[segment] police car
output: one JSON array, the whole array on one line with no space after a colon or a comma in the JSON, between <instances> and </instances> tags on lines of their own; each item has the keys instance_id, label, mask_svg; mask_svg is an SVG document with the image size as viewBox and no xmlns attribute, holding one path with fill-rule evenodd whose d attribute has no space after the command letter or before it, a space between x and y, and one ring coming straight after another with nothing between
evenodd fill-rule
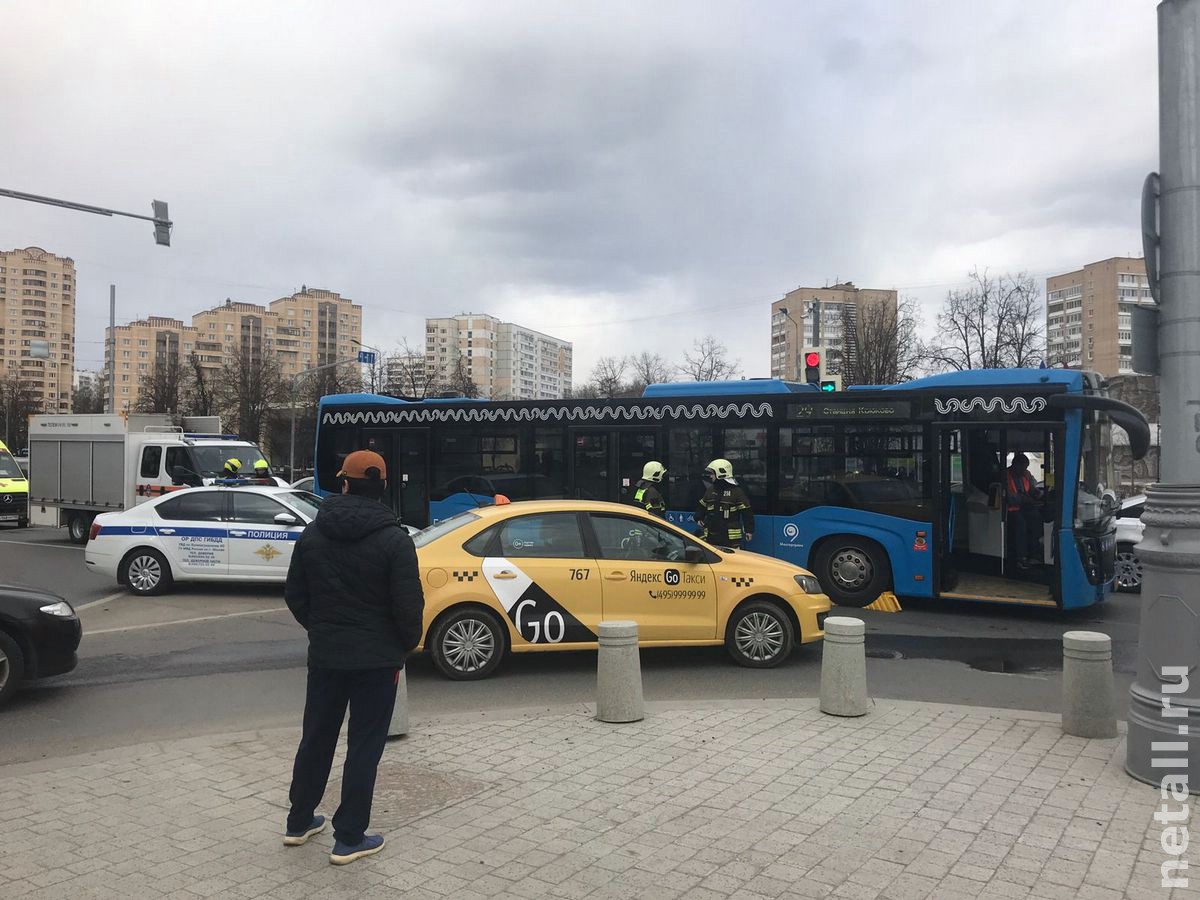
<instances>
[{"instance_id":1,"label":"police car","mask_svg":"<svg viewBox=\"0 0 1200 900\"><path fill-rule=\"evenodd\" d=\"M424 642L441 674L456 680L480 679L493 673L506 653L594 649L601 620L636 620L642 646L725 646L736 662L747 667L772 667L784 662L796 645L820 640L831 602L812 573L774 558L712 546L670 523L629 505L584 501L554 500L517 502L466 510L414 535L425 596Z\"/></svg>"},{"instance_id":2,"label":"police car","mask_svg":"<svg viewBox=\"0 0 1200 900\"><path fill-rule=\"evenodd\" d=\"M88 569L111 576L138 596L165 593L175 581L284 581L294 545L305 527L315 519L321 499L313 494L286 487L239 485L183 488L120 512L101 514L92 523L84 558Z\"/></svg>"}]
</instances>

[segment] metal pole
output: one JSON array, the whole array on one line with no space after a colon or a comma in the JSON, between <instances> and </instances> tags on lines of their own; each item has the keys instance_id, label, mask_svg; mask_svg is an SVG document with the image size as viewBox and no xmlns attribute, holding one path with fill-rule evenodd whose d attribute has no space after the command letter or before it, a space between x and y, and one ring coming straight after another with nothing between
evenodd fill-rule
<instances>
[{"instance_id":1,"label":"metal pole","mask_svg":"<svg viewBox=\"0 0 1200 900\"><path fill-rule=\"evenodd\" d=\"M116 351L117 346L115 330L116 324L116 311L115 284L110 284L109 348L110 354L108 367L109 373L109 404L109 413L116 413L115 401L116 395L115 377L116 373Z\"/></svg>"},{"instance_id":2,"label":"metal pole","mask_svg":"<svg viewBox=\"0 0 1200 900\"><path fill-rule=\"evenodd\" d=\"M1200 605L1195 588L1200 576L1200 0L1165 0L1158 5L1160 156L1158 273L1160 281L1158 340L1160 372L1160 469L1162 482L1149 487L1143 520L1146 530L1137 552L1144 566L1137 676L1130 690L1126 768L1133 777L1161 786L1166 798L1169 782L1200 793Z\"/></svg>"}]
</instances>

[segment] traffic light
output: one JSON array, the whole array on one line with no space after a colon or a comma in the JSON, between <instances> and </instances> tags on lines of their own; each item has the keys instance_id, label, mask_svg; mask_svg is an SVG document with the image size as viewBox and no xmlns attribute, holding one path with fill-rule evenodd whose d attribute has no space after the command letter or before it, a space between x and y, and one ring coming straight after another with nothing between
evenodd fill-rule
<instances>
[{"instance_id":1,"label":"traffic light","mask_svg":"<svg viewBox=\"0 0 1200 900\"><path fill-rule=\"evenodd\" d=\"M820 390L823 392L835 392L837 389L837 384L835 380L820 380Z\"/></svg>"},{"instance_id":2,"label":"traffic light","mask_svg":"<svg viewBox=\"0 0 1200 900\"><path fill-rule=\"evenodd\" d=\"M804 370L804 379L806 383L811 384L819 385L822 379L821 352L815 349L806 349L803 354Z\"/></svg>"},{"instance_id":3,"label":"traffic light","mask_svg":"<svg viewBox=\"0 0 1200 900\"><path fill-rule=\"evenodd\" d=\"M158 245L170 246L170 234L172 225L168 215L168 204L163 201L153 200L152 205L154 222L155 240Z\"/></svg>"}]
</instances>

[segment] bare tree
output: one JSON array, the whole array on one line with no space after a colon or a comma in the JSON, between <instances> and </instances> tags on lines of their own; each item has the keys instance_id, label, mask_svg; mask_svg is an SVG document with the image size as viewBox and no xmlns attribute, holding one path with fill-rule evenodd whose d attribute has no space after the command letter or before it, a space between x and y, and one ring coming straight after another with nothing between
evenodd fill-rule
<instances>
[{"instance_id":1,"label":"bare tree","mask_svg":"<svg viewBox=\"0 0 1200 900\"><path fill-rule=\"evenodd\" d=\"M212 416L218 414L219 406L213 371L204 366L199 354L193 352L189 357L183 378L182 395L183 408L188 415L201 416Z\"/></svg>"},{"instance_id":2,"label":"bare tree","mask_svg":"<svg viewBox=\"0 0 1200 900\"><path fill-rule=\"evenodd\" d=\"M1039 289L1034 279L1025 273L993 277L986 270L970 272L970 287L949 291L941 312L937 316L937 336L924 350L928 364L935 370L958 370L988 368L1028 367L1038 365L1044 353L1043 312Z\"/></svg>"},{"instance_id":3,"label":"bare tree","mask_svg":"<svg viewBox=\"0 0 1200 900\"><path fill-rule=\"evenodd\" d=\"M845 303L842 308L842 333L844 342L853 338L855 345L852 351L843 354L841 373L843 387L858 384L895 384L910 380L920 371L922 360L919 332L921 321L919 309L913 298L902 298L894 308L887 302L860 302L855 308Z\"/></svg>"},{"instance_id":4,"label":"bare tree","mask_svg":"<svg viewBox=\"0 0 1200 900\"><path fill-rule=\"evenodd\" d=\"M629 393L636 395L640 395L648 385L670 381L674 373L673 367L659 354L643 351L639 353L627 356L625 360L627 367L631 374L631 382L629 386Z\"/></svg>"},{"instance_id":5,"label":"bare tree","mask_svg":"<svg viewBox=\"0 0 1200 900\"><path fill-rule=\"evenodd\" d=\"M627 359L610 356L602 356L597 361L592 370L591 379L597 391L597 397L606 398L622 396L626 394L625 374L628 366Z\"/></svg>"},{"instance_id":6,"label":"bare tree","mask_svg":"<svg viewBox=\"0 0 1200 900\"><path fill-rule=\"evenodd\" d=\"M136 406L137 411L147 413L178 413L181 409L185 370L177 355L170 355L164 361L155 363L154 367L143 375L140 380L138 399Z\"/></svg>"},{"instance_id":7,"label":"bare tree","mask_svg":"<svg viewBox=\"0 0 1200 900\"><path fill-rule=\"evenodd\" d=\"M227 361L220 374L219 399L227 420L237 422L237 433L245 440L257 442L261 440L270 412L284 400L286 393L279 360L275 354L263 352L249 345L242 345Z\"/></svg>"},{"instance_id":8,"label":"bare tree","mask_svg":"<svg viewBox=\"0 0 1200 900\"><path fill-rule=\"evenodd\" d=\"M467 369L465 357L460 356L451 371L446 384L446 390L460 395L467 398L477 398L480 394L480 389Z\"/></svg>"},{"instance_id":9,"label":"bare tree","mask_svg":"<svg viewBox=\"0 0 1200 900\"><path fill-rule=\"evenodd\" d=\"M80 388L75 390L72 396L72 412L78 414L99 414L104 412L105 406L105 397L103 391L95 381L83 384Z\"/></svg>"},{"instance_id":10,"label":"bare tree","mask_svg":"<svg viewBox=\"0 0 1200 900\"><path fill-rule=\"evenodd\" d=\"M404 340L389 362L387 389L392 392L415 399L423 399L437 393L439 380L437 371L427 361L423 353L412 349L407 340Z\"/></svg>"},{"instance_id":11,"label":"bare tree","mask_svg":"<svg viewBox=\"0 0 1200 900\"><path fill-rule=\"evenodd\" d=\"M29 382L20 378L15 374L0 374L0 419L2 423L0 434L8 445L14 450L22 448L28 444L28 416L42 412L42 401Z\"/></svg>"},{"instance_id":12,"label":"bare tree","mask_svg":"<svg viewBox=\"0 0 1200 900\"><path fill-rule=\"evenodd\" d=\"M695 381L705 382L729 379L740 373L740 360L729 360L727 347L714 336L710 335L693 341L693 351L684 353L683 364L678 368L684 376Z\"/></svg>"}]
</instances>

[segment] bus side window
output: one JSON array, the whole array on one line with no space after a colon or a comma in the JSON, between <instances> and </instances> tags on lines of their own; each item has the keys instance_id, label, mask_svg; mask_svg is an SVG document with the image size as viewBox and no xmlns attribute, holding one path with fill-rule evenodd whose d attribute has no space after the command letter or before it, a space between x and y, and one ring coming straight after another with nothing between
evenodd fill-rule
<instances>
[{"instance_id":1,"label":"bus side window","mask_svg":"<svg viewBox=\"0 0 1200 900\"><path fill-rule=\"evenodd\" d=\"M670 509L692 511L696 509L706 490L703 474L704 469L715 456L712 431L706 427L672 428L668 434L669 451L666 463L668 472L664 494Z\"/></svg>"}]
</instances>

